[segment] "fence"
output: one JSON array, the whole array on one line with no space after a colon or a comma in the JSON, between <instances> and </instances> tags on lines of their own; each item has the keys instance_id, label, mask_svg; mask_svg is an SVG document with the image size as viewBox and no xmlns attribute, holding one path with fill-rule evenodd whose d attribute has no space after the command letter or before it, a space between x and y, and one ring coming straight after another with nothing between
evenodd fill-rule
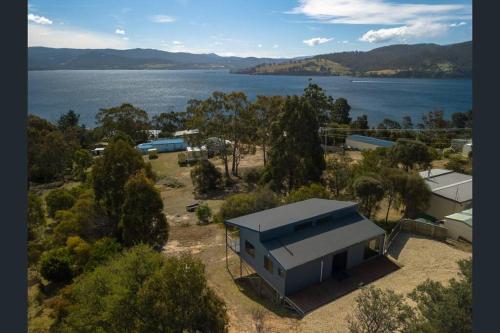
<instances>
[{"instance_id":1,"label":"fence","mask_svg":"<svg viewBox=\"0 0 500 333\"><path fill-rule=\"evenodd\" d=\"M447 238L447 228L441 225L435 223L418 220L407 219L403 219L399 221L386 238L384 246L384 253L386 253L392 244L394 240L401 231L406 231L411 232L433 238L438 240L443 241Z\"/></svg>"}]
</instances>

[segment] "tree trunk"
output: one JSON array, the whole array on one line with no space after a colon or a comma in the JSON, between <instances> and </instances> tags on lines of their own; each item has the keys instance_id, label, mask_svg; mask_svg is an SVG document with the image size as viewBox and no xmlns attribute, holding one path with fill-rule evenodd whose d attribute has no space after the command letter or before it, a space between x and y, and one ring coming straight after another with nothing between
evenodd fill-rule
<instances>
[{"instance_id":1,"label":"tree trunk","mask_svg":"<svg viewBox=\"0 0 500 333\"><path fill-rule=\"evenodd\" d=\"M263 153L263 163L265 167L267 163L266 154L266 145L264 144L262 145Z\"/></svg>"},{"instance_id":2,"label":"tree trunk","mask_svg":"<svg viewBox=\"0 0 500 333\"><path fill-rule=\"evenodd\" d=\"M386 223L388 222L388 218L389 214L393 199L392 194L390 197L389 195L388 205L386 215L385 221Z\"/></svg>"}]
</instances>

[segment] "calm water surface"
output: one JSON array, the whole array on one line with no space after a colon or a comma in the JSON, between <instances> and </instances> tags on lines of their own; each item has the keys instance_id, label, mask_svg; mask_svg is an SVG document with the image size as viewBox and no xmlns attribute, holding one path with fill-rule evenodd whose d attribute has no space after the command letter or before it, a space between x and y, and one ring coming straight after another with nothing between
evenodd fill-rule
<instances>
[{"instance_id":1,"label":"calm water surface","mask_svg":"<svg viewBox=\"0 0 500 333\"><path fill-rule=\"evenodd\" d=\"M243 91L252 99L259 95L286 95L301 94L308 83L308 77L300 76L260 76L231 74L225 70L149 70L145 71L135 70L64 70L60 71L29 71L28 76L28 112L54 121L63 113L71 109L81 114L81 121L90 127L95 126L95 115L100 108L107 108L127 102L144 109L151 115L171 110L184 111L188 100L206 98L215 90L226 92ZM443 109L446 115L459 111L466 111L472 107L472 81L468 79L385 79L342 77L313 77L313 81L322 87L335 98L340 97L347 98L352 107L351 113L353 118L362 114L367 114L370 124L374 126L386 117L400 121L404 115L412 116L414 123L419 122L423 113L439 108Z\"/></svg>"}]
</instances>

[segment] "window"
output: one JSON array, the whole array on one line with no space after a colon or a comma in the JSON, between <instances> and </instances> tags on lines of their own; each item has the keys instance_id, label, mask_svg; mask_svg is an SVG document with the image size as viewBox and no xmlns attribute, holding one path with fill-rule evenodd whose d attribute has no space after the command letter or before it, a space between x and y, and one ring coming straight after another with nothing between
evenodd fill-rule
<instances>
[{"instance_id":1,"label":"window","mask_svg":"<svg viewBox=\"0 0 500 333\"><path fill-rule=\"evenodd\" d=\"M366 242L365 244L364 253L364 259L367 259L379 254L380 250L380 242L379 238L375 238L371 240Z\"/></svg>"},{"instance_id":2,"label":"window","mask_svg":"<svg viewBox=\"0 0 500 333\"><path fill-rule=\"evenodd\" d=\"M286 277L285 276L285 271L281 268L279 266L278 271L278 275L282 278Z\"/></svg>"},{"instance_id":3,"label":"window","mask_svg":"<svg viewBox=\"0 0 500 333\"><path fill-rule=\"evenodd\" d=\"M246 253L255 258L255 248L250 242L246 241L245 242L245 249Z\"/></svg>"},{"instance_id":4,"label":"window","mask_svg":"<svg viewBox=\"0 0 500 333\"><path fill-rule=\"evenodd\" d=\"M271 273L273 273L273 262L268 258L270 257L264 256L264 266L266 269L267 270Z\"/></svg>"},{"instance_id":5,"label":"window","mask_svg":"<svg viewBox=\"0 0 500 333\"><path fill-rule=\"evenodd\" d=\"M328 216L317 220L315 224L319 226L324 225L330 222L332 217Z\"/></svg>"},{"instance_id":6,"label":"window","mask_svg":"<svg viewBox=\"0 0 500 333\"><path fill-rule=\"evenodd\" d=\"M306 222L301 224L296 225L294 228L295 231L297 231L305 229L313 226L313 224L311 220L310 222Z\"/></svg>"}]
</instances>

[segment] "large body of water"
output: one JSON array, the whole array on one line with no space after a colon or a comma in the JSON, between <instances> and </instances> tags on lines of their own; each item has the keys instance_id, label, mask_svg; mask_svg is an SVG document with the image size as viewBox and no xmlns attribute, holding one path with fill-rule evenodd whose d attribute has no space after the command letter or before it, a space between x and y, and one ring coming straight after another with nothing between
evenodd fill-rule
<instances>
[{"instance_id":1,"label":"large body of water","mask_svg":"<svg viewBox=\"0 0 500 333\"><path fill-rule=\"evenodd\" d=\"M264 76L231 74L225 70L84 70L62 70L60 71L29 71L28 76L28 112L53 121L70 109L80 114L82 122L90 127L95 126L95 115L100 108L107 108L127 102L143 109L151 115L172 110L184 111L188 100L206 98L214 91L244 91L251 100L258 95L286 95L301 94L308 83L308 76ZM472 107L472 81L468 79L413 79L385 78L381 79L345 77L312 77L313 81L322 87L335 98L345 97L352 107L351 114L353 118L367 113L370 125L374 126L386 117L399 121L405 115L411 116L414 123L419 123L422 114L440 108L448 116L454 112L464 112Z\"/></svg>"}]
</instances>

